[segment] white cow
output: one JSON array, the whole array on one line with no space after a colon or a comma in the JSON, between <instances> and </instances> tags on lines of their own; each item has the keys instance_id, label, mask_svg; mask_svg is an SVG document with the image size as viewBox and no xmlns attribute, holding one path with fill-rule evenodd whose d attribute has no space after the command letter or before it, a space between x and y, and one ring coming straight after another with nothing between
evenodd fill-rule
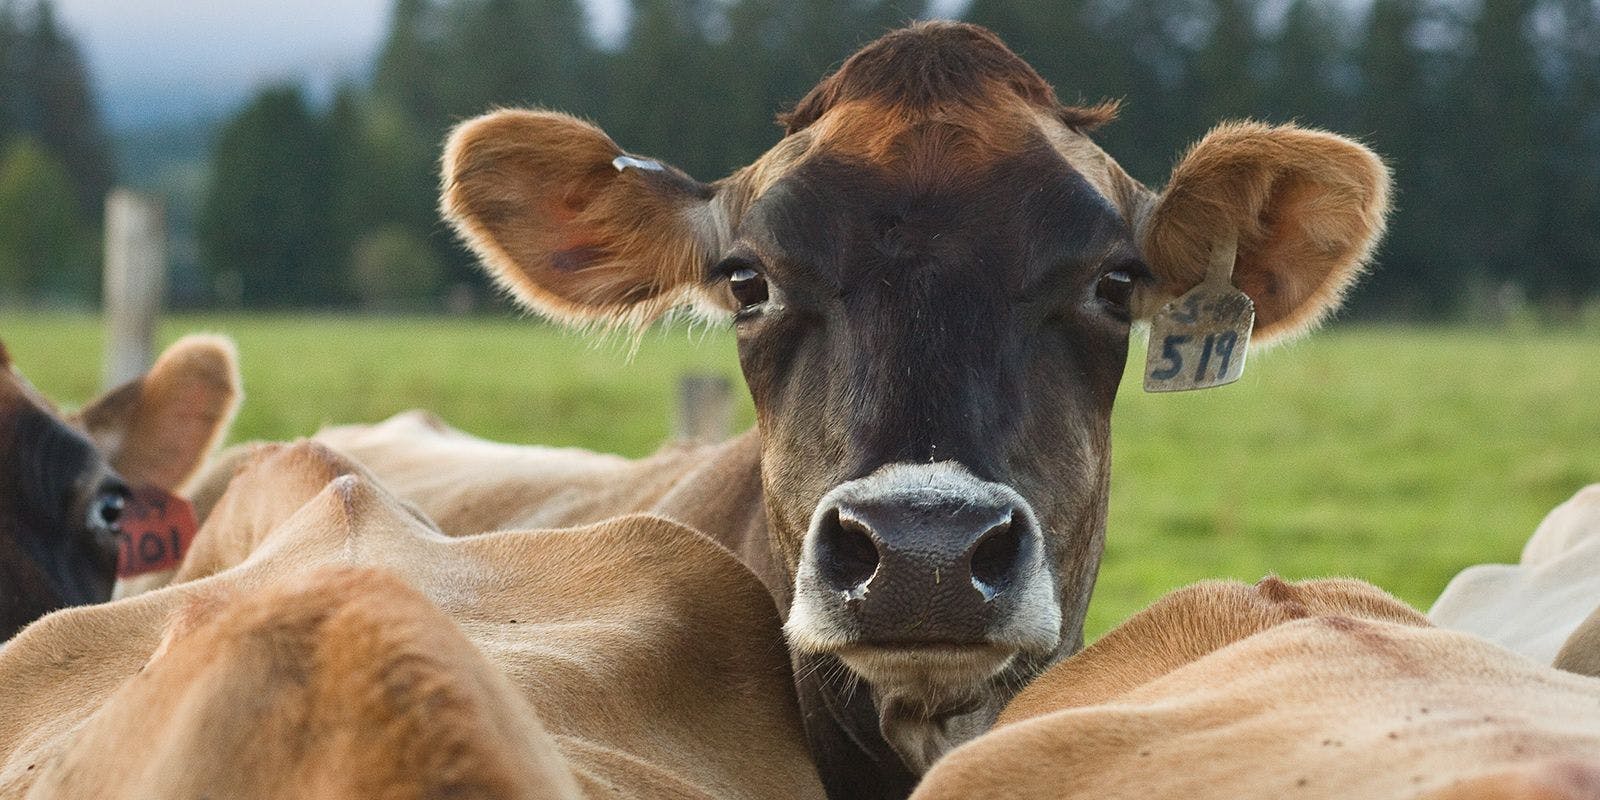
<instances>
[{"instance_id":1,"label":"white cow","mask_svg":"<svg viewBox=\"0 0 1600 800\"><path fill-rule=\"evenodd\" d=\"M1600 483L1586 487L1550 513L1527 542L1518 565L1486 564L1466 568L1451 581L1427 615L1432 622L1441 627L1475 634L1543 664L1552 664L1565 642L1600 604Z\"/></svg>"}]
</instances>

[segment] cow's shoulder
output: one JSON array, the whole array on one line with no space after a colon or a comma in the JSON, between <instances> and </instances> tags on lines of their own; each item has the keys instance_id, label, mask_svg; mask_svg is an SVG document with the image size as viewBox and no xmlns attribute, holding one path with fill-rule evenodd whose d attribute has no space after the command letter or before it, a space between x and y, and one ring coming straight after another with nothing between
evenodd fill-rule
<instances>
[{"instance_id":1,"label":"cow's shoulder","mask_svg":"<svg viewBox=\"0 0 1600 800\"><path fill-rule=\"evenodd\" d=\"M603 775L620 763L613 754L624 753L680 776L700 775L704 784L739 775L755 796L777 797L816 791L815 776L807 753L778 611L763 584L730 551L697 531L662 517L641 513L573 529L503 532L449 542L472 558L507 564L495 582L506 589L474 596L471 607L445 605L453 617L466 620L477 644L518 676L524 691L551 731L577 748L574 758L586 774ZM747 763L766 765L747 774Z\"/></svg>"},{"instance_id":2,"label":"cow's shoulder","mask_svg":"<svg viewBox=\"0 0 1600 800\"><path fill-rule=\"evenodd\" d=\"M1000 716L1002 724L1060 708L1104 702L1257 633L1288 622L1325 615L1380 620L1413 625L1427 625L1422 615L1372 585L1353 580L1329 579L1289 583L1270 576L1253 585L1232 581L1207 581L1175 590L1074 657L1056 665L1024 689Z\"/></svg>"}]
</instances>

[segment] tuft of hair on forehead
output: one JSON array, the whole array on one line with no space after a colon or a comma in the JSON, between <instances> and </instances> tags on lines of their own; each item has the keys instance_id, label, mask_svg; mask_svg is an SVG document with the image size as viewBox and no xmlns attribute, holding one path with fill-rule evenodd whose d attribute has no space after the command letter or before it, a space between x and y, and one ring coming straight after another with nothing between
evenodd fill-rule
<instances>
[{"instance_id":1,"label":"tuft of hair on forehead","mask_svg":"<svg viewBox=\"0 0 1600 800\"><path fill-rule=\"evenodd\" d=\"M1119 106L1114 100L1087 107L1061 105L1052 87L1027 63L1008 48L992 31L969 23L928 21L890 32L853 54L838 70L821 81L789 112L777 117L789 136L805 129L837 105L854 101L872 101L914 113L930 112L953 104L976 108L993 102L995 89L1009 90L1024 102L1051 115L1073 130L1090 131L1114 120Z\"/></svg>"}]
</instances>

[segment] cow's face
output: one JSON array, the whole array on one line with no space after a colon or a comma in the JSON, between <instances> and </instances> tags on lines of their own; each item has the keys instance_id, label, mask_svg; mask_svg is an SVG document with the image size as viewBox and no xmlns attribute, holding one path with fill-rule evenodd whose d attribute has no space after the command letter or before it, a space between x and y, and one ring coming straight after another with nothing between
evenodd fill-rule
<instances>
[{"instance_id":1,"label":"cow's face","mask_svg":"<svg viewBox=\"0 0 1600 800\"><path fill-rule=\"evenodd\" d=\"M0 642L43 613L67 606L109 600L116 576L119 520L140 484L173 492L192 474L230 420L240 392L231 344L198 336L179 342L169 349L146 376L101 397L71 417L63 417L22 378L0 346Z\"/></svg>"},{"instance_id":2,"label":"cow's face","mask_svg":"<svg viewBox=\"0 0 1600 800\"><path fill-rule=\"evenodd\" d=\"M939 22L889 34L853 57L787 116L788 135L758 162L713 185L701 184L658 162L627 156L593 126L553 112L499 112L461 126L446 149L444 210L504 284L530 305L558 320L640 324L681 303L731 314L761 433L763 477L773 546L791 578L786 634L799 657L837 658L870 686L885 737L915 769L986 724L1014 687L1064 649L1075 649L1101 550L1108 481L1110 416L1133 322L1197 283L1221 242L1238 241L1234 282L1257 302L1257 341L1312 325L1339 297L1381 230L1388 181L1380 161L1361 146L1325 133L1247 124L1221 126L1186 155L1159 196L1133 181L1085 135L1111 111L1062 107L1044 81L985 30Z\"/></svg>"},{"instance_id":3,"label":"cow's face","mask_svg":"<svg viewBox=\"0 0 1600 800\"><path fill-rule=\"evenodd\" d=\"M761 424L765 493L779 550L796 583L785 630L797 650L835 655L872 687L885 737L916 765L987 721L1002 684L1033 673L1067 639L1075 646L1101 549L1109 460L1109 417L1126 356L1134 284L1151 278L1119 206L1050 141L1077 134L1024 106L910 121L875 102L835 108L796 137L811 138L807 152L749 203L713 276L727 280L735 298L741 360ZM878 138L865 150L854 135L875 122ZM958 710L970 725L951 722L928 723Z\"/></svg>"}]
</instances>

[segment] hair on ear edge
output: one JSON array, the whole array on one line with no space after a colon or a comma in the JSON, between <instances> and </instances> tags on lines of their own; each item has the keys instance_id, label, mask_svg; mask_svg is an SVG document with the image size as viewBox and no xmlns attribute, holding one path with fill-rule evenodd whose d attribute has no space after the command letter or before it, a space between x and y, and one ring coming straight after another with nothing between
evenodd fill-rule
<instances>
[{"instance_id":1,"label":"hair on ear edge","mask_svg":"<svg viewBox=\"0 0 1600 800\"><path fill-rule=\"evenodd\" d=\"M223 334L199 333L186 335L167 347L157 359L157 366L172 358L204 359L210 362L199 366L209 373L206 377L218 381L218 385L225 387L225 398L219 410L219 414L210 436L201 450L203 456L193 473L185 479L182 489L187 490L189 483L201 472L204 462L217 450L232 428L244 398L243 383L237 346L233 339ZM153 364L151 373L157 368Z\"/></svg>"},{"instance_id":2,"label":"hair on ear edge","mask_svg":"<svg viewBox=\"0 0 1600 800\"><path fill-rule=\"evenodd\" d=\"M1355 139L1319 129L1241 120L1220 123L1189 147L1175 165L1167 185L1140 217L1142 246L1174 251L1160 254L1191 263L1180 279L1198 281L1202 276L1207 254L1172 246L1174 237L1210 241L1195 232L1207 226L1189 222L1185 237L1166 236L1158 243L1149 241L1154 229L1145 226L1164 204L1177 200L1212 208L1202 215L1208 220L1231 219L1240 227L1241 252L1266 240L1265 220L1258 216L1286 178L1300 177L1349 202L1344 214L1324 215L1322 241L1347 244L1350 250L1329 256L1334 262L1316 285L1300 293L1301 300L1280 317L1263 326L1259 320L1252 344L1268 345L1305 335L1331 317L1355 282L1367 269L1386 228L1391 196L1391 170L1376 153ZM1172 188L1195 182L1223 184L1228 191L1212 191L1219 197L1173 195ZM1168 299L1150 298L1154 312Z\"/></svg>"},{"instance_id":3,"label":"hair on ear edge","mask_svg":"<svg viewBox=\"0 0 1600 800\"><path fill-rule=\"evenodd\" d=\"M1364 236L1344 268L1332 270L1327 278L1300 306L1301 312L1264 331L1261 337L1263 344L1268 345L1295 340L1309 334L1336 317L1345 306L1346 296L1372 268L1373 261L1386 235L1389 215L1392 209L1393 170L1379 155L1359 139L1344 136L1320 129L1295 126L1297 130L1322 138L1324 142L1346 149L1354 161L1358 162L1370 179L1371 193L1361 208L1361 220L1364 226Z\"/></svg>"},{"instance_id":4,"label":"hair on ear edge","mask_svg":"<svg viewBox=\"0 0 1600 800\"><path fill-rule=\"evenodd\" d=\"M467 196L463 178L472 171L494 167L466 164L469 150L479 145L492 126L551 124L568 126L585 137L569 137L575 146L574 160L590 155L621 176L629 172L613 165L616 157L627 154L594 123L561 112L501 108L457 125L447 137L441 158L440 213L489 273L499 292L512 299L517 306L562 325L584 331L600 330L641 332L674 309L691 308L714 317L716 304L707 297L698 280L659 280L639 299L609 298L604 290L593 292L593 297L568 298L538 283L503 243L485 218L484 198ZM599 273L625 269L638 258L637 247L624 246L608 260L581 268ZM692 263L705 259L691 242L677 259ZM637 229L624 231L624 237L639 236ZM700 219L682 221L694 229ZM666 170L680 179L691 180L674 170ZM607 288L603 278L596 278L597 285ZM539 260L550 254L538 253Z\"/></svg>"},{"instance_id":5,"label":"hair on ear edge","mask_svg":"<svg viewBox=\"0 0 1600 800\"><path fill-rule=\"evenodd\" d=\"M508 297L519 307L564 325L583 328L593 324L593 312L542 289L524 275L516 261L497 241L465 196L462 181L465 171L466 152L487 127L525 123L537 117L557 118L599 131L598 127L587 121L557 112L538 109L496 108L454 126L446 136L440 159L440 213L458 237L476 257L502 295ZM612 143L613 157L623 151Z\"/></svg>"}]
</instances>

